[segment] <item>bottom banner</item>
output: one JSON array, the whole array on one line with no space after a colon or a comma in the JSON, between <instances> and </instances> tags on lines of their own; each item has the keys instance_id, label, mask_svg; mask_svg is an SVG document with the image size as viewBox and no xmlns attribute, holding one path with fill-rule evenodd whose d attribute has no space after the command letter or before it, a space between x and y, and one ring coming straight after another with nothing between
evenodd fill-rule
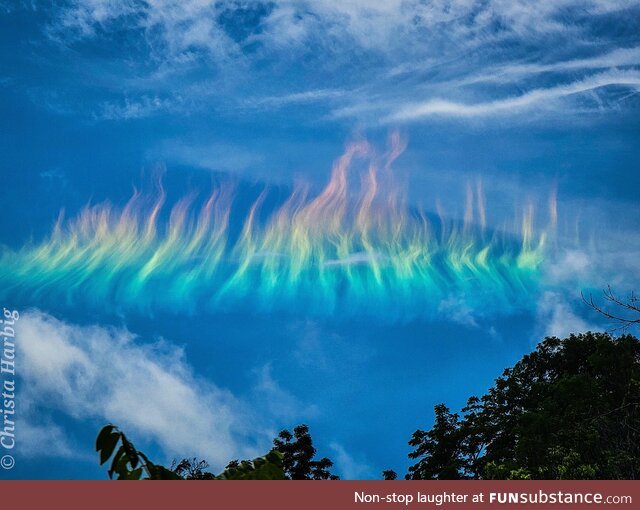
<instances>
[{"instance_id":1,"label":"bottom banner","mask_svg":"<svg viewBox=\"0 0 640 510\"><path fill-rule=\"evenodd\" d=\"M215 509L241 509L262 508L283 510L320 509L410 508L447 510L496 509L592 509L603 505L631 509L640 508L640 482L636 481L362 481L194 481L189 483L182 481L2 481L0 487L3 508L39 508L60 504L70 509L99 509L130 508L138 504L144 508L173 509L192 504Z\"/></svg>"}]
</instances>

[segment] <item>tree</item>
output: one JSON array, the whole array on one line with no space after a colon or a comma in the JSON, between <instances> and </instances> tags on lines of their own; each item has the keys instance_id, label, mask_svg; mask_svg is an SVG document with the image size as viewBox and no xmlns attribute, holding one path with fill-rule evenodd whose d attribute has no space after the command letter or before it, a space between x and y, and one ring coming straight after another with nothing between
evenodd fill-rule
<instances>
[{"instance_id":1,"label":"tree","mask_svg":"<svg viewBox=\"0 0 640 510\"><path fill-rule=\"evenodd\" d=\"M463 465L459 416L453 413L443 404L439 404L434 407L435 415L435 424L430 431L416 430L408 444L416 449L408 455L412 459L420 459L417 463L409 468L409 472L404 478L409 479L458 479L462 478L461 470Z\"/></svg>"},{"instance_id":2,"label":"tree","mask_svg":"<svg viewBox=\"0 0 640 510\"><path fill-rule=\"evenodd\" d=\"M590 293L588 300L582 293L582 298L585 303L593 309L610 320L617 325L613 330L620 330L625 331L632 326L640 325L640 299L633 291L626 300L621 298L613 292L609 285L603 292L604 298L610 305L606 308L596 303Z\"/></svg>"},{"instance_id":3,"label":"tree","mask_svg":"<svg viewBox=\"0 0 640 510\"><path fill-rule=\"evenodd\" d=\"M170 469L184 479L189 480L207 480L217 478L211 473L204 470L210 466L206 460L199 460L195 457L185 458L178 462L174 460ZM229 469L230 465L226 467Z\"/></svg>"},{"instance_id":4,"label":"tree","mask_svg":"<svg viewBox=\"0 0 640 510\"><path fill-rule=\"evenodd\" d=\"M319 460L313 460L316 453L310 433L307 425L303 424L294 428L293 434L287 430L282 430L273 442L275 449L283 453L283 465L285 474L288 479L297 480L337 480L339 477L330 473L329 469L333 466L333 462L329 459L325 457Z\"/></svg>"},{"instance_id":5,"label":"tree","mask_svg":"<svg viewBox=\"0 0 640 510\"><path fill-rule=\"evenodd\" d=\"M635 479L640 477L640 342L629 334L616 338L604 333L586 333L561 340L554 337L547 338L513 367L506 369L486 394L479 398L471 397L460 415L451 413L443 403L436 406L434 426L428 431L417 430L409 443L414 449L408 456L419 461L409 468L408 479L457 479L462 478L509 479L590 479Z\"/></svg>"},{"instance_id":6,"label":"tree","mask_svg":"<svg viewBox=\"0 0 640 510\"><path fill-rule=\"evenodd\" d=\"M142 479L163 480L242 480L255 479L278 480L285 479L282 463L283 454L274 449L264 456L250 461L233 461L220 475L214 475L203 470L209 465L204 461L198 461L194 458L190 459L183 459L173 470L151 462L145 454L137 450L125 435L115 425L109 424L102 428L96 440L96 450L99 454L101 466L113 457L108 473L109 478L121 480L138 480ZM119 442L121 446L116 450Z\"/></svg>"}]
</instances>

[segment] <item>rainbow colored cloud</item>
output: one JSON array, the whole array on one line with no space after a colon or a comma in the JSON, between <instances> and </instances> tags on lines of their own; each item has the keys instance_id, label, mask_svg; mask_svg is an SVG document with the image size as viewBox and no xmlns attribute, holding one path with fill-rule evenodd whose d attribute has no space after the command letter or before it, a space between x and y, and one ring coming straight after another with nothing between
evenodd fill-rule
<instances>
[{"instance_id":1,"label":"rainbow colored cloud","mask_svg":"<svg viewBox=\"0 0 640 510\"><path fill-rule=\"evenodd\" d=\"M352 143L335 163L330 180L322 192L312 197L304 186L295 187L287 200L268 211L263 209L266 190L245 213L239 234L230 229L235 193L232 185L217 185L206 200L198 202L197 193L187 195L172 206L167 220L162 220L167 198L159 179L153 194L136 192L121 210L106 203L86 207L72 220L60 219L47 239L14 251L4 247L0 253L0 288L5 296L19 296L34 305L51 302L141 313L219 311L247 307L260 312L287 312L317 315L360 315L397 319L435 316L440 302L456 295L483 314L528 305L538 283L547 237L552 234L556 223L555 201L550 201L548 228L534 232L532 206L523 211L518 235L487 228L485 202L480 186L468 188L465 221L449 221L409 208L394 180L391 165L405 147L398 135L392 135L389 151L378 159L366 142ZM358 174L353 167L355 157L365 162L366 170Z\"/></svg>"}]
</instances>

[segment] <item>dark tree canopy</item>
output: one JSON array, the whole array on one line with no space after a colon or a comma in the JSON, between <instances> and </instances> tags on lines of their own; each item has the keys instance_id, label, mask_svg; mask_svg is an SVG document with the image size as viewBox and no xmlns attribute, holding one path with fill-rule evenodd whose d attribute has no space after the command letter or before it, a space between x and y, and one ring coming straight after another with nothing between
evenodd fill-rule
<instances>
[{"instance_id":1,"label":"dark tree canopy","mask_svg":"<svg viewBox=\"0 0 640 510\"><path fill-rule=\"evenodd\" d=\"M384 470L382 473L383 479L386 480L396 480L397 478L397 473L393 470Z\"/></svg>"},{"instance_id":2,"label":"dark tree canopy","mask_svg":"<svg viewBox=\"0 0 640 510\"><path fill-rule=\"evenodd\" d=\"M410 468L408 478L413 479L462 479L462 458L460 454L460 422L458 414L452 414L444 404L439 404L434 407L435 415L435 423L430 431L416 430L408 444L416 449L408 455L412 459L422 459Z\"/></svg>"},{"instance_id":3,"label":"dark tree canopy","mask_svg":"<svg viewBox=\"0 0 640 510\"><path fill-rule=\"evenodd\" d=\"M485 395L469 398L465 407L455 414L444 404L436 404L434 425L428 430L416 430L408 444L413 448L409 456L415 463L407 469L406 479L640 479L640 340L627 334L616 338L606 333L589 333L564 338L548 337L511 368L507 368ZM223 473L216 475L206 471L209 464L196 458L184 458L169 469L152 462L114 425L107 425L99 433L96 443L101 465L111 459L108 477L122 479L185 479L194 480L267 479L334 480L339 478L330 472L333 462L325 457L315 461L316 451L307 425L298 425L292 432L283 429L273 441L274 448L264 456L251 460L231 461ZM384 480L393 480L398 477L394 470L383 471Z\"/></svg>"},{"instance_id":4,"label":"dark tree canopy","mask_svg":"<svg viewBox=\"0 0 640 510\"><path fill-rule=\"evenodd\" d=\"M640 342L629 334L615 339L606 333L588 333L571 336L564 340L553 337L547 338L513 367L505 370L486 394L479 398L471 397L460 415L451 412L443 403L435 407L435 423L429 431L417 430L409 443L414 449L409 456L417 462L410 467L406 479L454 479L465 478L506 479L637 479L640 475Z\"/></svg>"},{"instance_id":5,"label":"dark tree canopy","mask_svg":"<svg viewBox=\"0 0 640 510\"><path fill-rule=\"evenodd\" d=\"M208 462L205 460L199 460L195 457L183 458L180 462L174 461L171 467L171 470L181 477L187 480L206 480L215 479L215 475L213 473L205 471L209 466ZM229 464L226 469L238 466Z\"/></svg>"},{"instance_id":6,"label":"dark tree canopy","mask_svg":"<svg viewBox=\"0 0 640 510\"><path fill-rule=\"evenodd\" d=\"M216 475L205 470L210 466L207 462L194 457L174 461L170 469L151 462L145 454L136 449L127 436L114 425L108 424L101 429L96 440L96 450L99 454L101 465L112 459L111 466L108 472L109 478L130 479L219 480L243 480L252 479L277 480L281 479L338 480L338 476L331 474L329 470L334 463L326 457L319 460L313 460L316 453L307 425L300 425L294 428L293 434L284 429L273 441L275 448L262 457L251 460L231 460L221 474Z\"/></svg>"},{"instance_id":7,"label":"dark tree canopy","mask_svg":"<svg viewBox=\"0 0 640 510\"><path fill-rule=\"evenodd\" d=\"M333 465L332 461L325 457L319 460L313 460L317 452L315 448L307 425L303 424L294 428L293 434L287 430L281 431L278 436L273 442L275 449L283 454L283 466L286 477L293 480L337 480L338 476L331 474L329 470Z\"/></svg>"},{"instance_id":8,"label":"dark tree canopy","mask_svg":"<svg viewBox=\"0 0 640 510\"><path fill-rule=\"evenodd\" d=\"M264 456L242 462L234 461L218 476L205 471L209 464L203 460L199 461L195 458L185 458L170 469L152 462L144 453L138 450L122 431L112 424L108 424L101 429L96 440L96 450L99 454L99 459L101 466L111 459L108 477L120 480L138 480L142 479L159 480L278 480L285 479L282 463L283 457L281 453L274 449L269 452Z\"/></svg>"}]
</instances>

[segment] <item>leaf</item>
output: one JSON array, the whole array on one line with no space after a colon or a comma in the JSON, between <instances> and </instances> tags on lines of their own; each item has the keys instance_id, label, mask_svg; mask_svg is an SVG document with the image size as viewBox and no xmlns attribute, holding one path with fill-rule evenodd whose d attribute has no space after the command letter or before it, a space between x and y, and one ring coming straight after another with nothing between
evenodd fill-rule
<instances>
[{"instance_id":1,"label":"leaf","mask_svg":"<svg viewBox=\"0 0 640 510\"><path fill-rule=\"evenodd\" d=\"M118 460L115 470L118 475L118 479L128 479L129 473L130 471L127 466L129 462L128 456L126 454L122 454Z\"/></svg>"},{"instance_id":2,"label":"leaf","mask_svg":"<svg viewBox=\"0 0 640 510\"><path fill-rule=\"evenodd\" d=\"M127 479L132 480L140 480L141 477L143 472L143 468L141 467L136 469L135 469L128 473Z\"/></svg>"},{"instance_id":3,"label":"leaf","mask_svg":"<svg viewBox=\"0 0 640 510\"><path fill-rule=\"evenodd\" d=\"M96 440L96 451L100 451L104 447L106 439L108 439L115 427L115 426L110 424L103 427L99 433Z\"/></svg>"},{"instance_id":4,"label":"leaf","mask_svg":"<svg viewBox=\"0 0 640 510\"><path fill-rule=\"evenodd\" d=\"M138 454L134 446L126 437L122 432L121 434L122 444L125 452L131 465L134 469L137 467L139 460Z\"/></svg>"},{"instance_id":5,"label":"leaf","mask_svg":"<svg viewBox=\"0 0 640 510\"><path fill-rule=\"evenodd\" d=\"M110 435L103 439L101 443L100 454L100 465L104 464L111 456L115 448L120 437L119 433L112 432Z\"/></svg>"},{"instance_id":6,"label":"leaf","mask_svg":"<svg viewBox=\"0 0 640 510\"><path fill-rule=\"evenodd\" d=\"M222 480L281 480L286 479L283 469L283 454L275 449L264 456L256 458L252 461L243 461L231 468L226 470L215 478Z\"/></svg>"},{"instance_id":7,"label":"leaf","mask_svg":"<svg viewBox=\"0 0 640 510\"><path fill-rule=\"evenodd\" d=\"M174 472L160 465L155 465L154 467L155 475L154 479L161 480L182 480L185 479Z\"/></svg>"},{"instance_id":8,"label":"leaf","mask_svg":"<svg viewBox=\"0 0 640 510\"><path fill-rule=\"evenodd\" d=\"M112 462L111 467L108 472L110 478L113 478L114 473L120 474L119 468L120 462L123 458L127 459L126 458L124 447L120 445L120 447L116 452L113 458Z\"/></svg>"}]
</instances>

